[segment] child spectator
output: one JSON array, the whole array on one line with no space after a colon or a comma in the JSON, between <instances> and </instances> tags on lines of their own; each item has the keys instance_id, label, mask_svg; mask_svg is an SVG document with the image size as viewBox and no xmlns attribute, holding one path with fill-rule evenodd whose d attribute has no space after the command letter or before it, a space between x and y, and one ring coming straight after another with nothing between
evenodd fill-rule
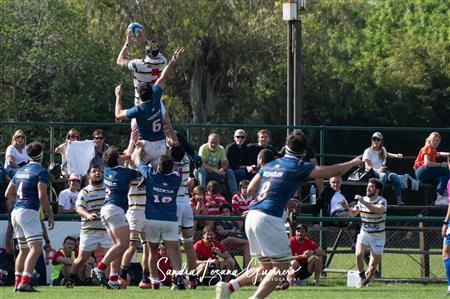
<instances>
[{"instance_id":1,"label":"child spectator","mask_svg":"<svg viewBox=\"0 0 450 299\"><path fill-rule=\"evenodd\" d=\"M239 184L239 190L240 192L232 197L232 205L233 211L236 216L239 216L244 214L247 212L250 205L254 198L248 197L247 192L247 188L249 184L249 180L242 180Z\"/></svg>"},{"instance_id":2,"label":"child spectator","mask_svg":"<svg viewBox=\"0 0 450 299\"><path fill-rule=\"evenodd\" d=\"M58 197L58 214L76 214L75 206L79 191L80 188L81 178L78 174L71 174L68 180L69 182L69 188L65 189L66 190L61 191Z\"/></svg>"},{"instance_id":3,"label":"child spectator","mask_svg":"<svg viewBox=\"0 0 450 299\"><path fill-rule=\"evenodd\" d=\"M227 202L225 198L222 194L219 193L219 183L216 181L210 181L207 185L207 190L205 198L205 205L207 209L207 214L210 215L220 215L219 207Z\"/></svg>"}]
</instances>

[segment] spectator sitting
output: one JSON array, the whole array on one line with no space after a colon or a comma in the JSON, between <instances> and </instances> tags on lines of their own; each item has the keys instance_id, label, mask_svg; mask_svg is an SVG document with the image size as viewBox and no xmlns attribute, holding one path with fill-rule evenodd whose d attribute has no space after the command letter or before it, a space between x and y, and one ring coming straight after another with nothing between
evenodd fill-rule
<instances>
[{"instance_id":1,"label":"spectator sitting","mask_svg":"<svg viewBox=\"0 0 450 299\"><path fill-rule=\"evenodd\" d=\"M101 166L102 170L105 166L105 163L103 159L103 155L105 151L109 148L109 144L105 143L105 138L104 131L100 129L95 129L93 133L92 134L93 141L95 145L95 155L91 162L91 165L97 165Z\"/></svg>"},{"instance_id":2,"label":"spectator sitting","mask_svg":"<svg viewBox=\"0 0 450 299\"><path fill-rule=\"evenodd\" d=\"M13 135L11 140L11 144L7 147L5 155L5 163L4 167L8 176L12 179L18 169L28 163L29 159L27 152L26 137L25 133L21 130L17 130Z\"/></svg>"},{"instance_id":3,"label":"spectator sitting","mask_svg":"<svg viewBox=\"0 0 450 299\"><path fill-rule=\"evenodd\" d=\"M78 141L80 137L80 134L76 129L72 128L67 133L65 142L61 144L55 149L55 153L57 153L61 154L62 158L61 169L61 173L64 177L68 177L69 173L67 167L67 162L66 151L68 144L69 144L75 141Z\"/></svg>"},{"instance_id":4,"label":"spectator sitting","mask_svg":"<svg viewBox=\"0 0 450 299\"><path fill-rule=\"evenodd\" d=\"M233 270L235 266L235 262L233 258L229 253L219 241L214 240L214 234L212 228L206 225L203 231L203 238L194 244L194 249L196 253L197 257L197 265L196 272L200 278L204 276L206 271L211 272L209 271L219 269L224 270ZM229 277L223 276L224 281L228 281Z\"/></svg>"},{"instance_id":5,"label":"spectator sitting","mask_svg":"<svg viewBox=\"0 0 450 299\"><path fill-rule=\"evenodd\" d=\"M400 159L404 156L400 153L394 154L387 151L383 144L383 135L379 132L375 132L372 136L371 142L371 146L367 148L364 152L362 161L365 163L365 168L368 170L372 168L375 172L377 178L379 178L382 183L390 182L392 185L397 203L397 204L402 205L406 204L402 200L401 193L402 185L402 181L399 175L396 174L387 170L386 163L387 158L395 158ZM415 179L410 178L408 174L407 178L410 179L412 184L416 183ZM406 183L403 187L407 187Z\"/></svg>"},{"instance_id":6,"label":"spectator sitting","mask_svg":"<svg viewBox=\"0 0 450 299\"><path fill-rule=\"evenodd\" d=\"M76 214L76 200L79 192L81 180L80 176L76 174L71 174L68 180L69 182L69 188L65 189L66 190L61 191L58 197L58 214Z\"/></svg>"},{"instance_id":7,"label":"spectator sitting","mask_svg":"<svg viewBox=\"0 0 450 299\"><path fill-rule=\"evenodd\" d=\"M257 159L259 152L263 149L268 149L272 151L274 156L278 156L278 152L276 151L275 147L269 144L270 140L270 136L268 130L263 129L263 130L258 131L257 135L258 139L258 143L253 143L248 145L249 153L249 161L250 165L257 165Z\"/></svg>"},{"instance_id":8,"label":"spectator sitting","mask_svg":"<svg viewBox=\"0 0 450 299\"><path fill-rule=\"evenodd\" d=\"M172 275L167 274L173 270L172 264L171 263L167 255L166 251L166 247L163 241L161 241L159 245L158 260L158 278L161 283L166 286L170 286L172 281Z\"/></svg>"},{"instance_id":9,"label":"spectator sitting","mask_svg":"<svg viewBox=\"0 0 450 299\"><path fill-rule=\"evenodd\" d=\"M63 248L56 252L53 258L52 262L53 266L59 266L56 268L60 269L59 274L57 278L53 280L53 286L65 285L65 281L69 276L71 267L75 257L76 239L71 236L67 236L63 242Z\"/></svg>"},{"instance_id":10,"label":"spectator sitting","mask_svg":"<svg viewBox=\"0 0 450 299\"><path fill-rule=\"evenodd\" d=\"M221 220L214 223L214 227L216 234L216 240L221 242L224 246L226 250L231 251L237 252L243 255L243 268L246 268L251 258L249 245L249 241L245 235L242 231L242 225L237 221ZM231 216L232 207L228 204L225 204L219 207L222 216L227 217Z\"/></svg>"},{"instance_id":11,"label":"spectator sitting","mask_svg":"<svg viewBox=\"0 0 450 299\"><path fill-rule=\"evenodd\" d=\"M202 161L202 165L197 174L199 182L199 185L205 188L208 180L222 181L226 178L231 196L238 193L236 181L234 173L229 167L228 161L225 153L225 149L220 144L220 139L219 135L215 133L211 133L208 137L208 142L199 148L199 155Z\"/></svg>"},{"instance_id":12,"label":"spectator sitting","mask_svg":"<svg viewBox=\"0 0 450 299\"><path fill-rule=\"evenodd\" d=\"M207 214L210 215L218 215L220 214L219 207L224 204L228 202L227 201L223 195L219 193L219 189L220 187L218 182L216 181L210 181L207 186L207 191L205 197L205 205L207 210Z\"/></svg>"},{"instance_id":13,"label":"spectator sitting","mask_svg":"<svg viewBox=\"0 0 450 299\"><path fill-rule=\"evenodd\" d=\"M329 178L330 187L326 187L322 193L320 198L317 204L313 209L313 216L318 216L321 208L323 212L323 216L340 217L346 216L347 214L342 206L338 204L341 200L345 200L347 202L344 195L341 192L342 180L342 176L337 176Z\"/></svg>"},{"instance_id":14,"label":"spectator sitting","mask_svg":"<svg viewBox=\"0 0 450 299\"><path fill-rule=\"evenodd\" d=\"M441 156L444 157L449 158L450 153L446 152L438 152L437 149L441 141L441 135L437 132L432 132L426 139L424 147L421 148L413 166L416 178L421 182L426 182L437 183L437 198L435 204L438 205L447 205L447 197L444 195L448 180L450 177L450 172L448 162L437 162L436 158Z\"/></svg>"},{"instance_id":15,"label":"spectator sitting","mask_svg":"<svg viewBox=\"0 0 450 299\"><path fill-rule=\"evenodd\" d=\"M289 274L287 276L287 281L284 282L277 286L277 289L286 289L296 280L300 280L300 284L305 285L307 278L311 276L314 272L315 285L319 284L320 277L322 270L322 259L326 254L315 242L307 237L307 227L301 223L296 226L295 236L291 237L290 242L292 257Z\"/></svg>"},{"instance_id":16,"label":"spectator sitting","mask_svg":"<svg viewBox=\"0 0 450 299\"><path fill-rule=\"evenodd\" d=\"M254 199L248 196L247 193L247 189L249 184L249 180L242 180L239 184L239 188L240 192L232 197L232 207L235 215L239 216L244 215L246 214L251 203Z\"/></svg>"},{"instance_id":17,"label":"spectator sitting","mask_svg":"<svg viewBox=\"0 0 450 299\"><path fill-rule=\"evenodd\" d=\"M241 129L237 129L234 134L234 142L227 145L226 148L226 153L230 168L234 171L235 178L238 185L243 179L251 179L256 172L256 165L251 165L249 162L249 153L245 139L246 139L246 132Z\"/></svg>"},{"instance_id":18,"label":"spectator sitting","mask_svg":"<svg viewBox=\"0 0 450 299\"><path fill-rule=\"evenodd\" d=\"M190 200L191 208L192 206L194 216L199 215L207 215L207 210L205 206L205 190L204 188L200 186L196 186L193 190ZM197 220L195 220L194 223L194 228L198 227L197 226Z\"/></svg>"}]
</instances>

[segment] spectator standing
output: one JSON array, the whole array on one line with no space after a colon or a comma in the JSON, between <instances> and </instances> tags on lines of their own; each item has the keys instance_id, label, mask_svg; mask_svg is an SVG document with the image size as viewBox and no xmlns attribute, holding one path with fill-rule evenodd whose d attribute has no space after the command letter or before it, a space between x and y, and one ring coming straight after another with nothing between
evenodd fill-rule
<instances>
[{"instance_id":1,"label":"spectator standing","mask_svg":"<svg viewBox=\"0 0 450 299\"><path fill-rule=\"evenodd\" d=\"M76 200L78 196L81 182L81 177L77 174L71 174L68 180L69 182L69 188L66 189L60 192L58 196L58 214L72 214L76 213Z\"/></svg>"},{"instance_id":2,"label":"spectator standing","mask_svg":"<svg viewBox=\"0 0 450 299\"><path fill-rule=\"evenodd\" d=\"M66 152L68 145L72 143L73 142L78 141L80 137L80 134L76 129L72 128L67 133L65 142L61 144L55 149L55 153L57 153L61 154L62 159L61 168L61 173L64 177L68 177L69 173L67 165L67 157Z\"/></svg>"},{"instance_id":3,"label":"spectator standing","mask_svg":"<svg viewBox=\"0 0 450 299\"><path fill-rule=\"evenodd\" d=\"M359 274L359 278L356 287L361 288L367 285L375 273L377 265L381 260L385 243L385 222L386 218L387 202L385 198L378 196L382 188L382 184L378 179L370 178L366 190L366 196L356 195L355 198L358 202L353 208L349 208L348 204L343 201L340 203L350 216L354 217L360 214L362 223L361 227L361 231L357 238L356 245L356 261ZM370 259L367 272L364 271L364 256L367 249L370 249Z\"/></svg>"},{"instance_id":4,"label":"spectator standing","mask_svg":"<svg viewBox=\"0 0 450 299\"><path fill-rule=\"evenodd\" d=\"M230 193L233 195L238 193L236 181L233 170L229 168L228 162L224 148L220 144L220 136L214 132L208 135L208 142L199 147L199 155L202 161L202 165L198 173L199 185L205 188L208 180L222 181L225 180L227 181Z\"/></svg>"},{"instance_id":5,"label":"spectator standing","mask_svg":"<svg viewBox=\"0 0 450 299\"><path fill-rule=\"evenodd\" d=\"M8 176L11 178L13 177L19 168L27 164L29 160L29 157L27 152L26 137L25 133L21 130L17 130L13 135L11 140L11 144L7 147L5 155L5 163L4 167Z\"/></svg>"},{"instance_id":6,"label":"spectator standing","mask_svg":"<svg viewBox=\"0 0 450 299\"><path fill-rule=\"evenodd\" d=\"M237 129L234 134L234 142L227 145L226 148L226 153L230 168L234 171L235 178L238 185L243 179L251 179L256 172L256 165L251 165L249 161L249 151L247 146L246 137L246 132L241 129Z\"/></svg>"},{"instance_id":7,"label":"spectator standing","mask_svg":"<svg viewBox=\"0 0 450 299\"><path fill-rule=\"evenodd\" d=\"M109 146L105 141L105 135L103 130L99 129L95 129L93 133L92 134L93 141L95 145L95 155L91 162L91 165L98 165L102 167L102 170L105 166L105 163L103 159L103 154L108 150Z\"/></svg>"},{"instance_id":8,"label":"spectator standing","mask_svg":"<svg viewBox=\"0 0 450 299\"><path fill-rule=\"evenodd\" d=\"M426 183L426 182L437 183L437 198L435 204L438 205L444 205L448 202L445 196L445 190L448 180L450 177L450 170L447 162L437 162L437 158L442 156L448 159L450 154L449 152L438 152L437 149L441 141L441 135L437 132L433 132L426 138L424 147L421 148L413 166L416 178L421 182Z\"/></svg>"}]
</instances>

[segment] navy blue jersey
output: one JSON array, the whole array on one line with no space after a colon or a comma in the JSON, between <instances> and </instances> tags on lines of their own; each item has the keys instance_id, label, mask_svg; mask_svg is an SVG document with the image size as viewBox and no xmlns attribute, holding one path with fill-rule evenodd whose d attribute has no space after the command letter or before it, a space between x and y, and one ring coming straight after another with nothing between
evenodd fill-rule
<instances>
[{"instance_id":1,"label":"navy blue jersey","mask_svg":"<svg viewBox=\"0 0 450 299\"><path fill-rule=\"evenodd\" d=\"M15 204L14 209L20 208L31 209L38 211L40 206L40 201L38 195L38 183L48 184L48 171L39 164L35 162L30 162L30 163L20 168L16 173L11 182L15 185L17 195Z\"/></svg>"},{"instance_id":2,"label":"navy blue jersey","mask_svg":"<svg viewBox=\"0 0 450 299\"><path fill-rule=\"evenodd\" d=\"M249 210L258 210L267 214L281 218L285 207L288 201L293 195L299 186L311 173L315 166L311 163L302 161L292 156L288 155L266 164L259 172L261 180L258 192L257 200L250 206Z\"/></svg>"},{"instance_id":3,"label":"navy blue jersey","mask_svg":"<svg viewBox=\"0 0 450 299\"><path fill-rule=\"evenodd\" d=\"M7 186L3 186L4 180L7 175L7 174L4 168L2 167L0 167L0 190L3 190L4 187L7 188L5 187Z\"/></svg>"},{"instance_id":4,"label":"navy blue jersey","mask_svg":"<svg viewBox=\"0 0 450 299\"><path fill-rule=\"evenodd\" d=\"M163 90L160 86L156 85L153 88L153 99L150 101L143 102L131 108L126 111L126 115L129 119L136 118L137 125L139 133L139 139L153 142L154 141L165 140L165 135L163 127L163 112L161 102L161 97Z\"/></svg>"},{"instance_id":5,"label":"navy blue jersey","mask_svg":"<svg viewBox=\"0 0 450 299\"><path fill-rule=\"evenodd\" d=\"M104 171L104 183L106 190L106 195L104 204L113 204L120 207L126 211L128 208L128 188L131 181L137 177L137 171L135 170L126 168L122 166L117 166L112 168L106 167Z\"/></svg>"},{"instance_id":6,"label":"navy blue jersey","mask_svg":"<svg viewBox=\"0 0 450 299\"><path fill-rule=\"evenodd\" d=\"M146 206L145 213L146 219L153 220L170 221L177 222L177 205L176 200L179 188L181 184L181 177L179 173L175 171L167 175L154 170L141 161L139 165L139 170L144 178L146 179Z\"/></svg>"}]
</instances>

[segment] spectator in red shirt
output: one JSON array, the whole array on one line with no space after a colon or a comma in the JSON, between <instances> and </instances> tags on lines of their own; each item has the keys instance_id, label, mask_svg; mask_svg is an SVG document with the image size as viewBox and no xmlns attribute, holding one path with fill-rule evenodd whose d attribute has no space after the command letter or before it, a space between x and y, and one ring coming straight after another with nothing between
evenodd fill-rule
<instances>
[{"instance_id":1,"label":"spectator in red shirt","mask_svg":"<svg viewBox=\"0 0 450 299\"><path fill-rule=\"evenodd\" d=\"M167 286L171 285L172 279L172 275L167 274L173 270L172 264L168 258L166 251L166 247L163 241L161 241L159 245L158 260L158 277L162 284Z\"/></svg>"},{"instance_id":2,"label":"spectator in red shirt","mask_svg":"<svg viewBox=\"0 0 450 299\"><path fill-rule=\"evenodd\" d=\"M208 215L220 215L219 207L227 202L225 198L222 194L219 193L219 189L220 187L218 182L216 181L210 181L207 185L207 190L205 198L205 203L208 213Z\"/></svg>"},{"instance_id":3,"label":"spectator in red shirt","mask_svg":"<svg viewBox=\"0 0 450 299\"><path fill-rule=\"evenodd\" d=\"M67 236L63 242L63 248L62 248L54 254L52 261L53 266L59 266L60 270L58 278L53 281L53 285L59 285L64 282L63 278L68 278L73 261L75 259L75 255L76 239L71 236Z\"/></svg>"},{"instance_id":4,"label":"spectator in red shirt","mask_svg":"<svg viewBox=\"0 0 450 299\"><path fill-rule=\"evenodd\" d=\"M277 289L286 289L292 284L294 280L304 281L314 273L315 285L318 285L322 269L322 257L326 256L326 253L312 240L307 237L307 227L301 223L296 226L295 236L290 238L290 244L292 257L290 269L296 272L287 275L287 280L278 286Z\"/></svg>"},{"instance_id":5,"label":"spectator in red shirt","mask_svg":"<svg viewBox=\"0 0 450 299\"><path fill-rule=\"evenodd\" d=\"M235 266L235 262L233 258L230 254L219 241L214 240L214 234L212 228L206 225L203 231L203 239L197 241L194 245L194 249L196 253L197 257L197 265L196 272L200 278L204 276L204 271L217 270L215 269L226 270L234 270ZM223 275L223 280L227 281L229 277Z\"/></svg>"}]
</instances>

